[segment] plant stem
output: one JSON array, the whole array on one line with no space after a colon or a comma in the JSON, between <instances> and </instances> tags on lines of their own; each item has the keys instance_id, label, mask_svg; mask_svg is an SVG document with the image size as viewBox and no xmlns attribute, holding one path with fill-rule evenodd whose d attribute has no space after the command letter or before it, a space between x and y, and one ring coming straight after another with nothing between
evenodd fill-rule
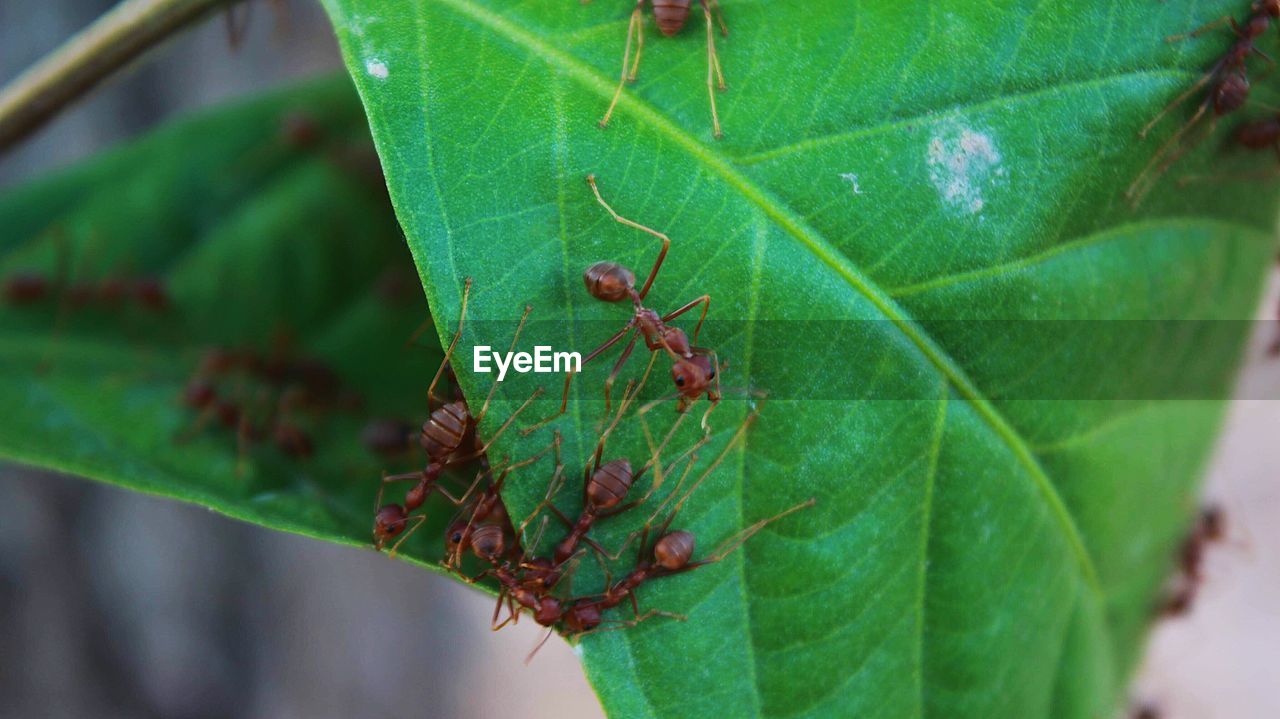
<instances>
[{"instance_id":1,"label":"plant stem","mask_svg":"<svg viewBox=\"0 0 1280 719\"><path fill-rule=\"evenodd\" d=\"M231 0L125 0L15 79L0 92L0 153L40 126L112 73L177 31Z\"/></svg>"}]
</instances>

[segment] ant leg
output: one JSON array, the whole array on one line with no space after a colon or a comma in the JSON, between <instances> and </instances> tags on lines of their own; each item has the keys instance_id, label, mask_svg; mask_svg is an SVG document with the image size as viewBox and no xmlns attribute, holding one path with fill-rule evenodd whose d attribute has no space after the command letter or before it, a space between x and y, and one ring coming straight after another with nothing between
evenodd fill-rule
<instances>
[{"instance_id":1,"label":"ant leg","mask_svg":"<svg viewBox=\"0 0 1280 719\"><path fill-rule=\"evenodd\" d=\"M537 653L545 644L548 641L554 630L549 627L543 637L525 658L524 662L527 666Z\"/></svg>"},{"instance_id":2,"label":"ant leg","mask_svg":"<svg viewBox=\"0 0 1280 719\"><path fill-rule=\"evenodd\" d=\"M435 388L444 372L461 337L463 330L469 293L473 280L469 277L465 279L458 324L455 334L447 349L434 377L428 389L428 404L437 399L434 395ZM409 341L416 339L416 334Z\"/></svg>"},{"instance_id":3,"label":"ant leg","mask_svg":"<svg viewBox=\"0 0 1280 719\"><path fill-rule=\"evenodd\" d=\"M697 567L718 562L742 546L746 541L768 525L798 511L812 507L816 504L816 499L810 498L775 515L758 521L722 542L713 554L702 560L693 562L672 573L678 573L691 570Z\"/></svg>"},{"instance_id":4,"label":"ant leg","mask_svg":"<svg viewBox=\"0 0 1280 719\"><path fill-rule=\"evenodd\" d=\"M1191 38L1197 37L1211 30L1229 23L1239 36L1240 32L1235 20L1232 16L1225 15L1190 32L1168 36L1164 40L1170 43L1182 41Z\"/></svg>"},{"instance_id":5,"label":"ant leg","mask_svg":"<svg viewBox=\"0 0 1280 719\"><path fill-rule=\"evenodd\" d=\"M1150 121L1139 131L1139 138L1145 138L1153 127L1161 121L1167 114L1180 105L1210 82L1216 78L1223 65L1223 61L1219 61L1194 84L1167 105Z\"/></svg>"},{"instance_id":6,"label":"ant leg","mask_svg":"<svg viewBox=\"0 0 1280 719\"><path fill-rule=\"evenodd\" d=\"M662 317L662 321L665 323L687 312L701 303L703 306L701 315L696 325L692 340L695 345L697 343L700 330L708 313L710 298L710 294L705 294Z\"/></svg>"},{"instance_id":7,"label":"ant leg","mask_svg":"<svg viewBox=\"0 0 1280 719\"><path fill-rule=\"evenodd\" d=\"M653 617L662 616L678 621L687 621L687 616L655 609L647 612L631 620L611 620L613 623L607 626L601 626L574 636L580 637L592 634L630 628L635 626Z\"/></svg>"},{"instance_id":8,"label":"ant leg","mask_svg":"<svg viewBox=\"0 0 1280 719\"><path fill-rule=\"evenodd\" d=\"M714 379L714 389L707 390L707 395L710 405L702 417L700 423L701 428L706 432L710 432L707 422L708 417L721 401L722 395L720 385L720 365L718 359L718 355L714 350L701 348L693 348L693 351L698 354L709 355L711 359L711 365L715 374Z\"/></svg>"},{"instance_id":9,"label":"ant leg","mask_svg":"<svg viewBox=\"0 0 1280 719\"><path fill-rule=\"evenodd\" d=\"M515 532L518 537L523 536L526 527L540 512L546 509L551 511L563 520L568 519L552 505L552 501L561 488L565 477L564 465L558 464L555 472L549 484L548 489L544 497L521 523ZM541 531L537 540L540 540ZM572 522L567 523L572 527Z\"/></svg>"},{"instance_id":10,"label":"ant leg","mask_svg":"<svg viewBox=\"0 0 1280 719\"><path fill-rule=\"evenodd\" d=\"M627 82L634 83L636 79L641 59L644 43L644 25L643 16L636 21L636 33L637 47L635 56L630 70L627 76Z\"/></svg>"},{"instance_id":11,"label":"ant leg","mask_svg":"<svg viewBox=\"0 0 1280 719\"><path fill-rule=\"evenodd\" d=\"M404 521L406 525L410 522L415 522L414 526L406 531L397 542L393 545L388 554L389 558L394 558L396 555L400 546L418 529L422 526L426 519L426 515L420 514L406 518Z\"/></svg>"},{"instance_id":12,"label":"ant leg","mask_svg":"<svg viewBox=\"0 0 1280 719\"><path fill-rule=\"evenodd\" d=\"M575 372L571 371L566 374L561 405L557 412L522 430L520 436L527 436L532 433L555 420L566 413L569 396L570 384ZM581 360L584 365L624 338L634 327L634 317L620 330Z\"/></svg>"},{"instance_id":13,"label":"ant leg","mask_svg":"<svg viewBox=\"0 0 1280 719\"><path fill-rule=\"evenodd\" d=\"M723 18L723 13L720 7L718 0L709 0L709 3L716 17L716 19L721 30L721 35L727 37L729 32Z\"/></svg>"},{"instance_id":14,"label":"ant leg","mask_svg":"<svg viewBox=\"0 0 1280 719\"><path fill-rule=\"evenodd\" d=\"M629 381L624 389L623 398L613 419L600 434L598 441L592 454L592 461L590 469L584 470L584 501L585 499L585 486L590 480L591 474L600 468L604 449L610 436L626 411L638 390L634 381ZM606 399L609 393L609 384L606 382ZM617 366L610 376L611 380L616 373ZM631 343L628 347L628 351L634 344L634 337Z\"/></svg>"},{"instance_id":15,"label":"ant leg","mask_svg":"<svg viewBox=\"0 0 1280 719\"><path fill-rule=\"evenodd\" d=\"M477 473L475 478L461 497L454 497L450 492L437 482L433 488L447 500L456 506L462 506L468 499L474 491L479 485L480 481L486 472L482 470Z\"/></svg>"},{"instance_id":16,"label":"ant leg","mask_svg":"<svg viewBox=\"0 0 1280 719\"><path fill-rule=\"evenodd\" d=\"M640 335L638 331L631 339L618 358L605 382L604 396L606 413L609 411L612 386L626 361L634 349L637 340Z\"/></svg>"},{"instance_id":17,"label":"ant leg","mask_svg":"<svg viewBox=\"0 0 1280 719\"><path fill-rule=\"evenodd\" d=\"M670 513L664 523L662 531L664 531L681 509L683 505L702 483L727 457L730 451L744 438L747 431L759 415L760 409L754 409L743 422L713 461L674 504Z\"/></svg>"},{"instance_id":18,"label":"ant leg","mask_svg":"<svg viewBox=\"0 0 1280 719\"><path fill-rule=\"evenodd\" d=\"M636 473L637 477L652 466L656 475L650 487L642 497L630 503L629 507L644 504L664 483L666 478L680 462L693 458L687 466L673 491L678 492L693 463L696 462L696 452L710 440L710 434L705 434L696 442L663 468L659 455L674 435L679 425L687 415L680 413L660 445L655 448L647 421L641 416L642 428L651 451L650 461Z\"/></svg>"},{"instance_id":19,"label":"ant leg","mask_svg":"<svg viewBox=\"0 0 1280 719\"><path fill-rule=\"evenodd\" d=\"M545 508L564 523L566 526L571 527L576 523L563 513L563 512L553 505L549 504Z\"/></svg>"},{"instance_id":20,"label":"ant leg","mask_svg":"<svg viewBox=\"0 0 1280 719\"><path fill-rule=\"evenodd\" d=\"M644 0L638 0L637 5L629 20L619 82L608 108L599 123L600 128L606 128L619 99L623 88L628 78L633 36L637 31L642 21L642 7Z\"/></svg>"},{"instance_id":21,"label":"ant leg","mask_svg":"<svg viewBox=\"0 0 1280 719\"><path fill-rule=\"evenodd\" d=\"M708 65L707 74L707 86L713 123L713 134L716 139L720 139L723 135L717 111L713 79L718 80L718 86L721 90L725 89L725 83L719 69L719 61L717 52L715 47L711 13L705 0L701 0L703 10L706 22L707 54Z\"/></svg>"},{"instance_id":22,"label":"ant leg","mask_svg":"<svg viewBox=\"0 0 1280 719\"><path fill-rule=\"evenodd\" d=\"M649 274L637 295L641 301L645 298L664 261L671 243L670 238L664 234L620 215L603 199L596 183L595 176L592 174L587 176L587 180L598 202L611 216L614 220L622 224L644 232L662 240L662 247Z\"/></svg>"},{"instance_id":23,"label":"ant leg","mask_svg":"<svg viewBox=\"0 0 1280 719\"><path fill-rule=\"evenodd\" d=\"M498 618L501 612L506 596L506 587L504 586L500 589L491 619L491 631L498 631L512 621L510 616L499 625Z\"/></svg>"},{"instance_id":24,"label":"ant leg","mask_svg":"<svg viewBox=\"0 0 1280 719\"><path fill-rule=\"evenodd\" d=\"M524 312L513 335L512 341L508 352L508 356L513 355L517 345L519 337L532 311L532 305L526 305ZM476 426L480 424L486 414L491 401L496 391L499 382L495 381L491 386L479 413L475 416L473 421Z\"/></svg>"},{"instance_id":25,"label":"ant leg","mask_svg":"<svg viewBox=\"0 0 1280 719\"><path fill-rule=\"evenodd\" d=\"M491 436L489 440L468 457L475 457L485 454L489 449L523 411L544 392L543 388L539 387L515 410Z\"/></svg>"},{"instance_id":26,"label":"ant leg","mask_svg":"<svg viewBox=\"0 0 1280 719\"><path fill-rule=\"evenodd\" d=\"M1151 189L1161 172L1155 172L1152 178L1153 171L1168 165L1161 166L1161 162L1175 145L1204 115L1208 109L1210 103L1204 102L1188 122L1184 125L1160 147L1127 190L1125 195L1132 205L1136 206Z\"/></svg>"},{"instance_id":27,"label":"ant leg","mask_svg":"<svg viewBox=\"0 0 1280 719\"><path fill-rule=\"evenodd\" d=\"M375 512L382 507L382 499L386 486L391 483L421 479L423 472L418 472L395 475L388 475L384 472L382 477L380 486L375 501Z\"/></svg>"}]
</instances>

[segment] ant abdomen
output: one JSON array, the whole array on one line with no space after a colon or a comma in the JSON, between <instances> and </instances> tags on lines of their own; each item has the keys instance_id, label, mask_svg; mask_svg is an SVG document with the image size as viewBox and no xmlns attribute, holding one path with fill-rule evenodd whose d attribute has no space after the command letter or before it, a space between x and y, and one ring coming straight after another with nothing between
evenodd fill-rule
<instances>
[{"instance_id":1,"label":"ant abdomen","mask_svg":"<svg viewBox=\"0 0 1280 719\"><path fill-rule=\"evenodd\" d=\"M1280 139L1280 123L1273 119L1242 123L1234 132L1234 138L1240 145L1252 149L1262 149L1269 148Z\"/></svg>"},{"instance_id":2,"label":"ant abdomen","mask_svg":"<svg viewBox=\"0 0 1280 719\"><path fill-rule=\"evenodd\" d=\"M594 510L607 510L619 504L625 497L630 488L634 477L631 465L627 460L614 460L603 465L594 472L586 487L587 502Z\"/></svg>"},{"instance_id":3,"label":"ant abdomen","mask_svg":"<svg viewBox=\"0 0 1280 719\"><path fill-rule=\"evenodd\" d=\"M694 535L688 531L680 530L666 534L654 546L654 556L656 563L664 569L673 571L683 568L689 563L695 548L696 541Z\"/></svg>"},{"instance_id":4,"label":"ant abdomen","mask_svg":"<svg viewBox=\"0 0 1280 719\"><path fill-rule=\"evenodd\" d=\"M494 524L486 524L475 527L471 534L470 542L472 550L483 559L493 561L505 554L506 546L506 541L503 528Z\"/></svg>"},{"instance_id":5,"label":"ant abdomen","mask_svg":"<svg viewBox=\"0 0 1280 719\"><path fill-rule=\"evenodd\" d=\"M660 32L665 36L669 37L678 33L684 26L688 18L691 4L691 0L652 0L653 13Z\"/></svg>"},{"instance_id":6,"label":"ant abdomen","mask_svg":"<svg viewBox=\"0 0 1280 719\"><path fill-rule=\"evenodd\" d=\"M445 405L434 411L427 422L423 425L419 440L421 445L430 458L441 459L455 452L461 445L470 421L470 414L464 401L456 401Z\"/></svg>"},{"instance_id":7,"label":"ant abdomen","mask_svg":"<svg viewBox=\"0 0 1280 719\"><path fill-rule=\"evenodd\" d=\"M633 272L624 266L617 263L606 261L602 261L589 266L584 272L583 279L587 290L594 297L605 302L620 302L630 297L635 285L635 277Z\"/></svg>"}]
</instances>

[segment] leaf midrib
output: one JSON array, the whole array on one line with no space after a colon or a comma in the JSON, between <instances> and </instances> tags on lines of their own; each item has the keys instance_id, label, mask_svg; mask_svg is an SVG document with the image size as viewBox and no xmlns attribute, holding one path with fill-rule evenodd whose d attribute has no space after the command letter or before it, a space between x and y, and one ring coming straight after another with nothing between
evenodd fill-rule
<instances>
[{"instance_id":1,"label":"leaf midrib","mask_svg":"<svg viewBox=\"0 0 1280 719\"><path fill-rule=\"evenodd\" d=\"M1100 603L1103 598L1097 571L1084 543L1082 535L1044 469L1039 464L1026 441L991 404L950 356L935 342L884 292L788 208L756 185L725 157L697 141L686 131L648 104L625 92L619 102L712 170L836 273L853 289L862 295L902 333L948 381L1014 455L1036 485L1062 530L1077 560L1081 580ZM487 9L463 0L436 0L438 4L499 34L572 77L604 98L612 94L613 82L582 61L546 43L540 38Z\"/></svg>"}]
</instances>

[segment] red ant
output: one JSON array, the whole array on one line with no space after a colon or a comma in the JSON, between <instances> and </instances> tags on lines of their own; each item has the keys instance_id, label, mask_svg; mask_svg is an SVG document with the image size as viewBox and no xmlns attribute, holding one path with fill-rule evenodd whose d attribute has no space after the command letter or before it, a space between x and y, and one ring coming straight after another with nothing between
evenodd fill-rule
<instances>
[{"instance_id":1,"label":"red ant","mask_svg":"<svg viewBox=\"0 0 1280 719\"><path fill-rule=\"evenodd\" d=\"M1215 505L1209 505L1202 509L1197 518L1196 523L1183 541L1179 551L1179 571L1178 586L1160 607L1160 614L1167 616L1181 616L1189 612L1203 582L1202 568L1205 548L1210 544L1220 542L1226 538L1226 523L1225 514L1221 508Z\"/></svg>"},{"instance_id":2,"label":"red ant","mask_svg":"<svg viewBox=\"0 0 1280 719\"><path fill-rule=\"evenodd\" d=\"M48 279L41 275L33 273L18 273L5 278L3 286L3 296L6 303L17 306L36 304L44 301L52 294L52 284Z\"/></svg>"},{"instance_id":3,"label":"red ant","mask_svg":"<svg viewBox=\"0 0 1280 719\"><path fill-rule=\"evenodd\" d=\"M586 543L602 555L609 556L598 544L586 535L598 520L618 515L646 501L662 484L661 452L674 435L684 415L679 417L660 445L654 447L646 424L645 433L650 442L651 458L637 471L633 471L629 461L622 459L602 463L604 449L610 435L643 386L648 374L648 368L638 384L630 383L612 422L601 435L594 451L592 465L584 471L584 479L582 509L576 520L571 520L550 502L559 487L555 481L551 484L543 505L569 528L569 532L554 548L552 562L557 568L575 556L580 543ZM648 492L640 499L623 503L632 485L650 469L654 469L656 477ZM687 457L696 457L695 451L709 441L710 437L705 434L670 465L674 466Z\"/></svg>"},{"instance_id":4,"label":"red ant","mask_svg":"<svg viewBox=\"0 0 1280 719\"><path fill-rule=\"evenodd\" d=\"M165 311L169 305L168 294L162 282L153 278L115 278L96 282L78 283L66 286L63 297L68 306L77 308L95 305L106 308L119 305L126 301L134 301L142 308L157 312ZM3 286L3 297L7 303L18 306L34 305L53 298L54 294L64 284L35 273L23 272L6 277Z\"/></svg>"},{"instance_id":5,"label":"red ant","mask_svg":"<svg viewBox=\"0 0 1280 719\"><path fill-rule=\"evenodd\" d=\"M386 540L401 533L413 518L408 515L434 491L438 491L455 505L462 505L477 485L483 472L461 498L453 497L437 484L446 469L484 456L490 446L543 391L538 389L506 419L485 444L479 441L477 429L487 411L498 385L494 382L478 415L472 415L464 398L453 401L434 409L419 434L419 443L427 453L428 465L420 471L383 477L375 505L381 505L381 497L388 483L412 481L416 484L407 492L405 506L391 504L378 507L374 527L375 548L381 549ZM445 373L451 371L449 361L461 337L465 322L466 308L472 281L468 277L465 281L457 330L428 389L428 403L436 403L435 388ZM513 352L532 308L527 306L512 338L511 351ZM406 534L396 543L397 547L410 535ZM531 461L509 466L508 471Z\"/></svg>"},{"instance_id":6,"label":"red ant","mask_svg":"<svg viewBox=\"0 0 1280 719\"><path fill-rule=\"evenodd\" d=\"M1245 104L1250 92L1246 61L1252 53L1272 62L1271 58L1255 46L1256 39L1267 31L1273 19L1280 18L1280 0L1253 0L1249 14L1242 27L1231 16L1225 16L1187 34L1168 37L1167 41L1172 42L1196 36L1228 22L1237 39L1223 56L1194 84L1169 104L1139 132L1139 136L1144 139L1152 128L1167 114L1207 85L1211 88L1192 117L1162 145L1126 191L1125 197L1136 206L1150 190L1158 178L1195 143L1183 145L1180 151L1170 153L1179 141L1201 120L1212 106L1213 115L1207 135L1214 131L1218 118L1237 110Z\"/></svg>"},{"instance_id":7,"label":"red ant","mask_svg":"<svg viewBox=\"0 0 1280 719\"><path fill-rule=\"evenodd\" d=\"M264 356L253 352L215 348L206 352L183 392L183 403L201 413L194 426L185 436L197 432L206 420L214 417L223 428L235 429L242 457L247 446L269 438L281 452L293 458L304 459L314 455L315 446L311 436L290 417L295 411L359 403L358 398L343 396L340 381L332 369L313 359L292 359L281 356ZM239 373L241 383L246 376L266 383L256 389L250 403L222 394L214 382L232 373Z\"/></svg>"},{"instance_id":8,"label":"red ant","mask_svg":"<svg viewBox=\"0 0 1280 719\"><path fill-rule=\"evenodd\" d=\"M659 238L662 242L662 247L648 276L640 289L636 290L634 273L622 265L607 261L596 262L584 271L584 283L592 296L602 301L614 303L631 299L633 315L621 329L582 360L583 366L629 335L631 339L617 359L605 383L605 406L608 411L612 387L623 366L632 353L639 337L643 337L649 352L664 350L673 362L671 374L679 398L677 410L684 413L704 392L712 404L703 417L704 429L707 416L720 400L717 356L714 350L693 346L684 331L666 323L702 304L702 310L692 340L696 342L709 308L710 296L705 294L663 316L644 306L643 302L665 260L671 241L667 235L619 215L601 196L594 175L588 175L587 180L598 202L615 221ZM561 406L558 413L523 431L527 434L564 413L568 404L570 384L573 376L571 372L566 376Z\"/></svg>"},{"instance_id":9,"label":"red ant","mask_svg":"<svg viewBox=\"0 0 1280 719\"><path fill-rule=\"evenodd\" d=\"M724 541L712 554L701 560L691 561L696 542L693 534L685 530L667 531L677 512L672 512L656 533L658 537L651 548L647 547L649 528L644 529L636 567L617 583L607 582L606 591L601 595L563 600L531 588L500 559L505 550L497 531L488 531L485 546L472 542L477 554L494 565L482 575L494 576L513 600L532 613L536 622L550 628L562 624L569 636L579 636L602 630L604 612L627 601L631 602L634 619L612 623L607 629L618 629L633 626L655 616L664 616L684 620L683 616L657 610L640 613L635 591L646 581L679 574L721 561L766 526L800 510L813 506L817 502L812 498L770 517L760 520ZM514 618L516 614L492 628L499 629ZM540 642L529 658L542 646Z\"/></svg>"},{"instance_id":10,"label":"red ant","mask_svg":"<svg viewBox=\"0 0 1280 719\"><path fill-rule=\"evenodd\" d=\"M599 123L600 128L606 128L626 83L635 81L640 63L644 41L644 29L643 8L646 0L638 0L629 21L620 79L609 106ZM721 139L722 133L716 105L715 92L716 87L723 92L726 88L715 44L712 23L712 7L723 36L729 35L717 0L699 0L706 20L707 50L707 86L713 123L714 138ZM686 24L692 0L651 0L656 23L663 36L671 37L680 32ZM631 59L632 39L634 35L636 42L635 60Z\"/></svg>"},{"instance_id":11,"label":"red ant","mask_svg":"<svg viewBox=\"0 0 1280 719\"><path fill-rule=\"evenodd\" d=\"M1236 127L1232 135L1234 142L1250 150L1260 150L1273 149L1280 161L1280 114L1271 118L1247 121ZM1180 178L1179 185L1184 186L1195 181L1219 179L1240 179L1261 180L1272 179L1277 176L1277 171L1258 173L1228 175L1191 175Z\"/></svg>"},{"instance_id":12,"label":"red ant","mask_svg":"<svg viewBox=\"0 0 1280 719\"><path fill-rule=\"evenodd\" d=\"M472 548L473 533L486 524L510 526L510 519L500 494L509 471L504 471L495 481L491 481L464 512L468 517L466 521L457 520L450 525L446 533L446 558L443 563L447 568L456 569L460 562L462 553ZM550 445L530 458L512 467L526 466L538 460L549 451L554 451L555 469L550 482L553 487L559 483L563 470L563 465L560 458L561 434L556 430ZM537 513L536 508L520 526L519 534L523 536L524 528Z\"/></svg>"},{"instance_id":13,"label":"red ant","mask_svg":"<svg viewBox=\"0 0 1280 719\"><path fill-rule=\"evenodd\" d=\"M672 512L656 533L658 537L650 551L646 553L649 529L643 529L640 551L635 568L618 582L610 585L604 594L595 604L602 611L617 606L625 601L631 601L634 619L623 624L630 627L650 616L663 613L652 610L644 615L640 614L634 591L642 584L652 579L679 574L721 561L766 526L800 510L815 506L816 500L811 498L774 515L758 521L724 541L712 554L701 560L691 561L696 543L695 535L685 530L667 531L677 512ZM575 620L582 618L571 613L566 619L566 625L571 634L579 635L595 629L596 625L575 624Z\"/></svg>"}]
</instances>

